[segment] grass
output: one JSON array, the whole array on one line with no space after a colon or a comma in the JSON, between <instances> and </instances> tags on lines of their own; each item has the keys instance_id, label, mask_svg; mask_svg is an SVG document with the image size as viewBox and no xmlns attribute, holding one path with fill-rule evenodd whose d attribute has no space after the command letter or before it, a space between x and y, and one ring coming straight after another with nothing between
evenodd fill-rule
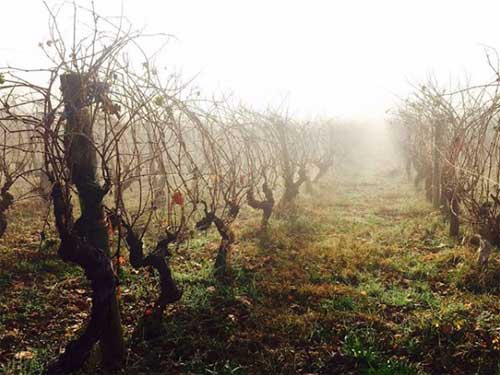
<instances>
[{"instance_id":1,"label":"grass","mask_svg":"<svg viewBox=\"0 0 500 375\"><path fill-rule=\"evenodd\" d=\"M141 317L156 295L157 278L146 270L135 271L126 264L121 271L121 304L128 354L125 374L179 373L184 374L500 374L500 255L495 252L487 270L475 267L475 251L449 239L442 218L410 187L395 178L359 175L334 184L319 186L312 196L303 196L292 215L273 219L266 238L256 238L259 216L250 210L243 212L244 219L236 228L239 240L231 256L232 278L228 285L220 284L213 278L211 268L218 241L214 231L198 234L171 259L174 275L185 291L182 301L166 309L165 334L153 341L143 341L141 334ZM78 331L87 319L89 311L89 290L81 271L58 260L53 242L41 249L37 234L41 219L27 214L33 211L28 202L10 212L12 224L0 245L0 374L37 374ZM97 352L80 373L99 374Z\"/></svg>"}]
</instances>

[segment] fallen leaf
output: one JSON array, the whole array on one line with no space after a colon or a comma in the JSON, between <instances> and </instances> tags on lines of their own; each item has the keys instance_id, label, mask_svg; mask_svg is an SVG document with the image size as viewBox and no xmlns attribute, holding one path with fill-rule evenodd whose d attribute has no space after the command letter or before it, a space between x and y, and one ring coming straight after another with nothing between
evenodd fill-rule
<instances>
[{"instance_id":1,"label":"fallen leaf","mask_svg":"<svg viewBox=\"0 0 500 375\"><path fill-rule=\"evenodd\" d=\"M19 351L21 352L17 352L14 357L19 360L28 360L33 359L35 355L33 352L27 351Z\"/></svg>"}]
</instances>

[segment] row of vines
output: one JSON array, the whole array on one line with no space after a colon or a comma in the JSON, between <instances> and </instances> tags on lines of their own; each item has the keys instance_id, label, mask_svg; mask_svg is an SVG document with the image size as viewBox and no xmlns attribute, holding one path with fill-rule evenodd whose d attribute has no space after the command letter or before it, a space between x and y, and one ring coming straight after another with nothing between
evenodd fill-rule
<instances>
[{"instance_id":1,"label":"row of vines","mask_svg":"<svg viewBox=\"0 0 500 375\"><path fill-rule=\"evenodd\" d=\"M179 300L183 294L171 274L169 259L196 232L215 227L220 237L220 244L214 258L214 275L223 282L228 274L229 264L228 257L236 240L233 226L243 205L247 205L261 213L261 232L266 231L273 214L282 214L292 209L302 188L309 189L329 172L345 151L341 146L342 130L331 121L303 122L296 120L284 110L257 111L241 105L233 105L229 99L205 98L177 75L165 74L141 47L143 41L163 37L146 35L132 30L125 21L100 17L94 10L65 5L60 9L49 9L51 38L38 46L50 63L48 67L33 69L14 67L3 68L0 73L0 163L1 175L0 198L0 236L8 229L8 209L15 209L17 200L42 199L46 202L46 228L41 228L42 241L53 228L59 240L58 255L64 260L81 266L92 288L92 311L90 320L82 334L68 344L63 354L47 368L47 373L66 373L82 367L96 343L100 341L104 364L108 367L119 367L125 356L116 291L117 287L116 270L125 254L134 268L153 268L159 276L160 291L153 312L147 315L152 327L159 327L166 306ZM491 191L495 199L489 199L488 213L495 213L498 193L487 180L476 179L476 183ZM463 195L471 189L470 180L465 190L450 187L452 200L460 199L461 206L469 203ZM69 9L74 20L73 30L66 31L58 22ZM427 161L426 148L412 147L416 160L424 166ZM471 131L484 132L484 148L492 136L481 123ZM483 167L496 153L466 163ZM455 175L451 181L458 183L461 177ZM498 178L497 170L489 173Z\"/></svg>"},{"instance_id":2,"label":"row of vines","mask_svg":"<svg viewBox=\"0 0 500 375\"><path fill-rule=\"evenodd\" d=\"M472 235L463 237L469 239L471 243L479 247L479 265L486 266L493 246L500 246L500 87L497 80L479 85L443 89L435 80L431 79L424 84L418 85L413 92L394 112L391 125L392 132L404 161L408 179L414 178L414 183L417 188L424 186L426 197L436 208L440 208L449 222L449 232L452 237L459 237L465 232L472 231ZM487 57L491 67L491 59Z\"/></svg>"}]
</instances>

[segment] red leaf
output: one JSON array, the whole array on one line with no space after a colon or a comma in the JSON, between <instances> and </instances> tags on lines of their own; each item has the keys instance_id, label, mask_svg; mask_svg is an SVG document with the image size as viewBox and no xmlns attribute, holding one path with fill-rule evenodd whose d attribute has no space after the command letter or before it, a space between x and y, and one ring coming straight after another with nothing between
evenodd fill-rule
<instances>
[{"instance_id":1,"label":"red leaf","mask_svg":"<svg viewBox=\"0 0 500 375\"><path fill-rule=\"evenodd\" d=\"M172 204L175 205L183 206L184 204L184 198L181 192L179 191L177 191L173 193L172 198Z\"/></svg>"}]
</instances>

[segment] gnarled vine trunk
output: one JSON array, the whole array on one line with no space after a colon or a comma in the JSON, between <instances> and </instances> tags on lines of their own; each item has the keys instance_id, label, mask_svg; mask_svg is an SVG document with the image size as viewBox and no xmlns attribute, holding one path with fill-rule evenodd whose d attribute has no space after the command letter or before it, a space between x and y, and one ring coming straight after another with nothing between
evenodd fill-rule
<instances>
[{"instance_id":1,"label":"gnarled vine trunk","mask_svg":"<svg viewBox=\"0 0 500 375\"><path fill-rule=\"evenodd\" d=\"M315 164L318 168L318 172L314 178L312 179L312 183L318 183L320 179L322 179L327 173L332 166L333 165L333 161L332 160L328 160Z\"/></svg>"},{"instance_id":2,"label":"gnarled vine trunk","mask_svg":"<svg viewBox=\"0 0 500 375\"><path fill-rule=\"evenodd\" d=\"M68 190L64 190L61 184L57 183L53 185L52 196L56 226L61 240L58 253L63 261L75 263L82 267L87 278L90 282L92 290L92 307L90 319L83 333L80 337L70 342L57 360L49 365L46 374L63 374L72 372L81 368L88 357L94 345L103 337L111 316L115 312L113 303L116 299L116 280L109 257L104 250L94 245L85 237L80 234L78 227L83 219L81 218L73 225L71 205ZM102 200L102 191L97 197L96 201Z\"/></svg>"},{"instance_id":3,"label":"gnarled vine trunk","mask_svg":"<svg viewBox=\"0 0 500 375\"><path fill-rule=\"evenodd\" d=\"M265 198L264 200L257 200L255 197L254 192L251 188L247 193L247 202L251 208L262 210L262 215L260 231L266 231L268 227L270 217L271 217L275 203L273 193L266 182L264 182L262 188Z\"/></svg>"},{"instance_id":4,"label":"gnarled vine trunk","mask_svg":"<svg viewBox=\"0 0 500 375\"><path fill-rule=\"evenodd\" d=\"M235 240L235 235L231 228L230 224L225 223L223 220L217 217L214 217L214 223L221 237L221 242L219 246L214 266L214 274L217 279L222 280L228 273L228 256L230 253L233 244Z\"/></svg>"},{"instance_id":5,"label":"gnarled vine trunk","mask_svg":"<svg viewBox=\"0 0 500 375\"><path fill-rule=\"evenodd\" d=\"M216 215L213 211L208 211L208 210L205 204L205 216L195 224L198 230L207 230L214 223L221 238L221 240L214 264L214 275L217 279L222 280L228 275L229 266L228 265L228 255L229 255L235 240L235 235L231 228L231 224L239 213L239 206L233 205L230 208L227 220L224 220Z\"/></svg>"},{"instance_id":6,"label":"gnarled vine trunk","mask_svg":"<svg viewBox=\"0 0 500 375\"><path fill-rule=\"evenodd\" d=\"M449 215L450 221L449 232L450 236L455 237L459 237L460 227L460 205L459 198L452 193L448 204L449 206Z\"/></svg>"},{"instance_id":7,"label":"gnarled vine trunk","mask_svg":"<svg viewBox=\"0 0 500 375\"><path fill-rule=\"evenodd\" d=\"M292 171L287 171L285 174L284 185L285 183L283 194L278 205L280 209L285 209L291 206L294 202L300 191L300 188L307 179L307 176L304 165L299 169L297 181L295 180Z\"/></svg>"},{"instance_id":8,"label":"gnarled vine trunk","mask_svg":"<svg viewBox=\"0 0 500 375\"><path fill-rule=\"evenodd\" d=\"M13 183L13 179L6 175L6 180L4 184L0 190L0 238L3 236L7 228L7 221L6 212L13 203L15 198L8 192Z\"/></svg>"},{"instance_id":9,"label":"gnarled vine trunk","mask_svg":"<svg viewBox=\"0 0 500 375\"><path fill-rule=\"evenodd\" d=\"M63 260L76 263L82 267L91 284L93 293L93 304L90 322L82 336L68 345L65 352L48 370L52 371L68 372L79 368L88 356L94 344L99 340L102 354L102 363L105 368L119 368L123 363L125 354L118 300L115 292L116 286L115 276L110 259L109 240L102 201L109 189L99 185L96 174L97 168L96 154L93 143L92 124L87 106L89 98L86 88L88 85L87 76L75 73L68 73L61 76L61 87L65 108L66 123L65 134L65 157L71 180L63 182L74 184L77 190L81 211L81 215L73 226L71 212L69 188L61 186L61 181L55 183L52 194L57 227L61 241L58 253Z\"/></svg>"},{"instance_id":10,"label":"gnarled vine trunk","mask_svg":"<svg viewBox=\"0 0 500 375\"><path fill-rule=\"evenodd\" d=\"M152 267L158 272L160 280L160 294L154 307L154 311L149 315L145 315L145 326L144 335L145 339L157 337L162 331L162 326L163 314L167 305L177 301L182 297L182 292L177 286L173 278L167 258L169 256L168 249L169 244L176 240L176 236L169 233L165 239L158 241L156 248L147 255L144 255L143 248L143 243L130 227L126 225L127 231L126 239L130 252L130 262L133 267L137 269L144 267Z\"/></svg>"}]
</instances>

